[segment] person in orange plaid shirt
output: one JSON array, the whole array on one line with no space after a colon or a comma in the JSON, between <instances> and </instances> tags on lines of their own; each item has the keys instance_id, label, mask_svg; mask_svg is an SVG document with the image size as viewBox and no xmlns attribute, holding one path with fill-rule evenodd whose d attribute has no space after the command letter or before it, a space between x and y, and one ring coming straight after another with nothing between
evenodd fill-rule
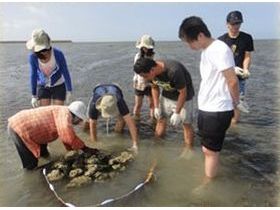
<instances>
[{"instance_id":1,"label":"person in orange plaid shirt","mask_svg":"<svg viewBox=\"0 0 280 210\"><path fill-rule=\"evenodd\" d=\"M62 142L67 150L74 150L81 149L84 151L95 151L95 149L87 147L84 143L75 133L73 126L79 124L81 121L86 120L86 107L84 103L80 101L76 101L67 106L60 106L58 105L41 107L33 109L22 110L8 119L8 131L10 136L14 142L17 150L22 162L23 167L30 170L36 168L38 163L38 159L41 155L40 145L55 141L58 137Z\"/></svg>"}]
</instances>

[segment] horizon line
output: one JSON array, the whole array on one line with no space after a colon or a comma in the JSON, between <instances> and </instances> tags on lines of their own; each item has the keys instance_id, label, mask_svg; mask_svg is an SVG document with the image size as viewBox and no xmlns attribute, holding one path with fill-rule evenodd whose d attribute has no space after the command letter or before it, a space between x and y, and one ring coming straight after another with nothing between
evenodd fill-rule
<instances>
[{"instance_id":1,"label":"horizon line","mask_svg":"<svg viewBox=\"0 0 280 210\"><path fill-rule=\"evenodd\" d=\"M121 40L123 41L119 40L105 41L107 40L102 41L98 41L90 40L86 41L80 40L75 41L71 40L54 40L51 42L56 43L96 43L113 42L136 42L133 40L125 40L127 41ZM10 43L26 43L26 40L4 40L0 41L1 44ZM256 40L280 40L280 38L259 38L257 39L253 39ZM156 42L177 42L181 40L179 40L159 40Z\"/></svg>"}]
</instances>

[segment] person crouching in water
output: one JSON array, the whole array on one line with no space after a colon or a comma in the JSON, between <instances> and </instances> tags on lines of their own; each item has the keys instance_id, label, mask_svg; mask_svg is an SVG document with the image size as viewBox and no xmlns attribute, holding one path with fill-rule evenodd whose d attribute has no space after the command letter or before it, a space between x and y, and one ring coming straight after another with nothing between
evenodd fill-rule
<instances>
[{"instance_id":1,"label":"person crouching in water","mask_svg":"<svg viewBox=\"0 0 280 210\"><path fill-rule=\"evenodd\" d=\"M194 90L190 73L188 71L184 66L184 65L177 61L168 59L164 60L154 60L147 58L139 58L134 66L134 71L139 74L148 81L152 81L152 95L155 107L154 114L157 121L155 132L155 137L163 137L165 134L168 119L170 116L170 124L175 127L182 125L184 136L184 151L192 151L194 134L192 126L193 114L193 102Z\"/></svg>"},{"instance_id":2,"label":"person crouching in water","mask_svg":"<svg viewBox=\"0 0 280 210\"><path fill-rule=\"evenodd\" d=\"M115 128L115 132L122 133L125 123L127 124L132 140L133 144L131 149L136 152L138 151L137 142L137 129L134 120L131 118L128 107L123 97L122 91L118 85L114 84L99 84L94 88L92 97L89 103L88 107L89 125L90 133L90 137L93 142L97 141L97 120L100 113L103 118L109 119L117 116L117 120Z\"/></svg>"},{"instance_id":3,"label":"person crouching in water","mask_svg":"<svg viewBox=\"0 0 280 210\"><path fill-rule=\"evenodd\" d=\"M134 90L135 96L135 103L133 111L133 115L135 120L140 120L141 114L140 114L144 96L146 95L148 100L150 111L150 118L153 122L154 116L154 106L152 97L151 92L151 85L142 77L138 74L134 72L133 83ZM151 36L147 35L143 35L136 43L136 47L140 50L135 56L134 61L134 65L138 59L141 58L149 58L153 59L155 54L154 49L155 44L154 41Z\"/></svg>"},{"instance_id":4,"label":"person crouching in water","mask_svg":"<svg viewBox=\"0 0 280 210\"><path fill-rule=\"evenodd\" d=\"M38 159L41 155L41 149L40 145L52 142L59 138L63 143L67 150L76 150L80 149L85 152L90 151L94 151L95 149L87 147L84 143L75 133L73 126L79 124L82 120L86 120L86 107L84 103L80 101L76 101L67 106L56 105L40 107L35 109L31 109L23 110L8 119L8 132L15 145L22 162L23 168L31 170L37 167L38 163Z\"/></svg>"}]
</instances>

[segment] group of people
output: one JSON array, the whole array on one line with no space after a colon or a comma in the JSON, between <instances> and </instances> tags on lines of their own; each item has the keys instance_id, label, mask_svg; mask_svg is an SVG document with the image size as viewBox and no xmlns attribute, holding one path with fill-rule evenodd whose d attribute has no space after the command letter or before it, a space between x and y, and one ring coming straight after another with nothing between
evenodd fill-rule
<instances>
[{"instance_id":1,"label":"group of people","mask_svg":"<svg viewBox=\"0 0 280 210\"><path fill-rule=\"evenodd\" d=\"M97 120L100 114L103 118L117 117L115 131L120 133L127 124L132 140L132 148L136 153L138 149L138 136L135 121L140 120L144 95L147 95L150 110L149 114L151 119L156 121L155 137L164 137L168 121L173 127L182 126L183 130L185 148L192 150L194 138L194 131L192 126L193 118L193 100L195 95L191 75L183 64L175 60L165 59L154 59L154 51L155 43L151 36L145 34L137 41L136 46L139 50L135 57L133 69L134 71L133 84L135 96L135 105L133 109L133 116L130 115L129 109L124 99L121 88L116 83L106 84L98 84L94 89L87 109L84 103L80 101L74 101L68 106L62 106L65 100L69 104L72 88L71 79L63 53L56 48L52 47L50 38L46 32L41 30L33 30L32 37L26 45L31 52L29 58L31 77L31 89L32 93L31 104L35 108L21 111L10 118L8 126L9 132L15 144L24 168L31 169L37 167L38 157L43 156L49 156L47 144L55 140L59 137L67 149L94 150L85 145L74 132L73 126L83 121L89 125L89 134L92 141L97 141ZM241 12L233 11L228 14L227 19L228 32L217 39L212 38L211 34L206 25L201 18L194 16L185 18L179 27L179 38L194 50L201 50L200 70L201 80L198 96L198 133L201 138L202 150L205 157L205 175L209 178L216 177L219 163L219 156L227 130L231 123L237 123L240 116L240 111L249 109L244 105L245 93L245 82L250 74L251 53L254 49L252 36L239 30L243 19Z\"/></svg>"},{"instance_id":2,"label":"group of people","mask_svg":"<svg viewBox=\"0 0 280 210\"><path fill-rule=\"evenodd\" d=\"M240 111L248 113L249 108L245 101L245 83L250 75L249 71L252 58L251 53L254 49L252 35L239 31L243 20L241 11L231 11L226 18L228 32L216 39L211 38L211 34L206 25L201 18L194 16L189 17L184 20L180 26L179 31L179 38L189 46L193 50L201 50L200 70L201 80L198 96L198 133L201 138L202 149L205 157L205 173L206 177L211 178L216 177L219 163L219 156L224 140L226 132L230 125L236 125L240 117ZM134 115L139 119L139 108L142 103L138 103L139 99L139 90L142 91L142 98L144 93L148 96L152 95L152 102L150 107L154 107L153 112L157 122L155 131L155 135L160 137L164 135L168 116L170 119L170 124L174 126L182 124L185 144L186 148L192 149L194 134L192 122L194 88L193 88L191 76L185 67L180 62L173 60L154 60L153 55L154 41L145 34L140 40L146 40L140 49L141 51L134 65L134 70L137 76L134 76L135 90L135 99ZM148 51L152 52L148 56L144 53Z\"/></svg>"}]
</instances>

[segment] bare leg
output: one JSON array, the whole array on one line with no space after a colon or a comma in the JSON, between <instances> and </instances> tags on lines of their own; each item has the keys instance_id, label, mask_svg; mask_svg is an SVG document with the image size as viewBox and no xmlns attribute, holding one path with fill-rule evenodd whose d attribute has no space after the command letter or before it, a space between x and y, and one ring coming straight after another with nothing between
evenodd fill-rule
<instances>
[{"instance_id":1,"label":"bare leg","mask_svg":"<svg viewBox=\"0 0 280 210\"><path fill-rule=\"evenodd\" d=\"M240 111L238 109L234 109L234 115L231 122L231 125L235 125L239 122L240 116Z\"/></svg>"},{"instance_id":2,"label":"bare leg","mask_svg":"<svg viewBox=\"0 0 280 210\"><path fill-rule=\"evenodd\" d=\"M49 99L40 99L39 102L39 106L47 106L51 104L51 100Z\"/></svg>"},{"instance_id":3,"label":"bare leg","mask_svg":"<svg viewBox=\"0 0 280 210\"><path fill-rule=\"evenodd\" d=\"M55 100L57 99L53 100L53 105L64 105L64 101L60 100Z\"/></svg>"},{"instance_id":4,"label":"bare leg","mask_svg":"<svg viewBox=\"0 0 280 210\"><path fill-rule=\"evenodd\" d=\"M125 122L121 116L118 116L115 126L114 131L118 133L122 133L125 125Z\"/></svg>"},{"instance_id":5,"label":"bare leg","mask_svg":"<svg viewBox=\"0 0 280 210\"><path fill-rule=\"evenodd\" d=\"M143 96L139 96L135 95L135 104L133 112L134 116L135 121L136 120L140 120L140 114L143 100Z\"/></svg>"},{"instance_id":6,"label":"bare leg","mask_svg":"<svg viewBox=\"0 0 280 210\"><path fill-rule=\"evenodd\" d=\"M184 137L185 146L190 149L193 147L194 135L194 133L192 125L188 123L184 123L183 125Z\"/></svg>"},{"instance_id":7,"label":"bare leg","mask_svg":"<svg viewBox=\"0 0 280 210\"><path fill-rule=\"evenodd\" d=\"M150 118L153 119L154 117L154 105L153 101L152 96L147 96L148 101L150 110Z\"/></svg>"},{"instance_id":8,"label":"bare leg","mask_svg":"<svg viewBox=\"0 0 280 210\"><path fill-rule=\"evenodd\" d=\"M215 152L210 150L203 146L202 145L202 149L205 156L205 173L206 177L210 178L214 178L217 174L218 169L219 165L219 152Z\"/></svg>"},{"instance_id":9,"label":"bare leg","mask_svg":"<svg viewBox=\"0 0 280 210\"><path fill-rule=\"evenodd\" d=\"M163 118L159 120L158 119L155 131L155 136L158 138L160 138L164 136L165 135L166 125L166 119Z\"/></svg>"}]
</instances>

